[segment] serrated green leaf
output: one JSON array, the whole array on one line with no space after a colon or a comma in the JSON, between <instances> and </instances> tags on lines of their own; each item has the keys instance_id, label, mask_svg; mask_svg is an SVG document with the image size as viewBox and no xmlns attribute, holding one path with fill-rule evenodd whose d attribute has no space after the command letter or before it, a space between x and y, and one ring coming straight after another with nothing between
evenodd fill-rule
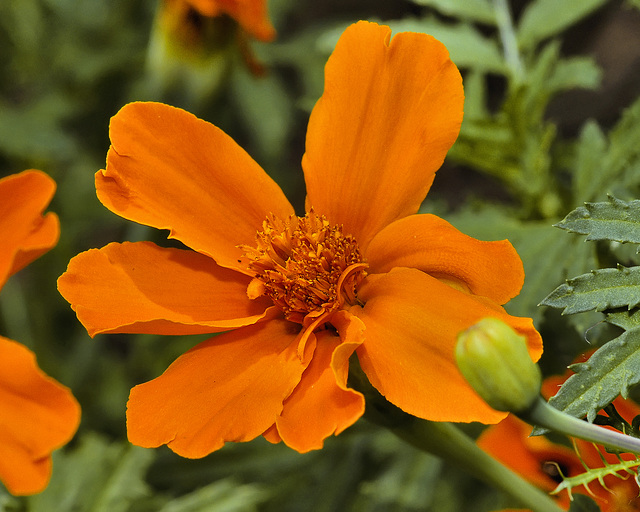
<instances>
[{"instance_id":1,"label":"serrated green leaf","mask_svg":"<svg viewBox=\"0 0 640 512\"><path fill-rule=\"evenodd\" d=\"M630 330L640 326L640 310L636 309L632 310L625 310L608 313L604 320L613 325L620 327L625 330Z\"/></svg>"},{"instance_id":2,"label":"serrated green leaf","mask_svg":"<svg viewBox=\"0 0 640 512\"><path fill-rule=\"evenodd\" d=\"M563 314L572 314L594 310L601 311L608 309L624 307L632 308L640 304L640 267L627 267L619 266L615 268L610 268L595 270L568 280L558 287L541 302L542 305L558 308L564 308Z\"/></svg>"},{"instance_id":3,"label":"serrated green leaf","mask_svg":"<svg viewBox=\"0 0 640 512\"><path fill-rule=\"evenodd\" d=\"M578 418L587 417L588 421L593 421L598 411L610 403L620 394L626 399L630 387L640 382L640 328L636 327L625 332L617 338L606 343L593 354L587 362L572 365L571 369L577 373L567 379L556 395L549 400L549 404L566 413Z\"/></svg>"},{"instance_id":4,"label":"serrated green leaf","mask_svg":"<svg viewBox=\"0 0 640 512\"><path fill-rule=\"evenodd\" d=\"M588 235L586 240L610 240L625 243L640 243L640 200L626 202L610 196L608 202L588 203L572 211L556 226L571 232Z\"/></svg>"},{"instance_id":5,"label":"serrated green leaf","mask_svg":"<svg viewBox=\"0 0 640 512\"><path fill-rule=\"evenodd\" d=\"M415 4L432 7L444 14L455 18L495 25L496 21L495 12L491 3L489 0L412 0Z\"/></svg>"},{"instance_id":6,"label":"serrated green leaf","mask_svg":"<svg viewBox=\"0 0 640 512\"><path fill-rule=\"evenodd\" d=\"M533 46L544 39L558 34L595 10L605 4L607 0L537 0L528 4L523 14L518 27L517 34L520 45L525 48Z\"/></svg>"}]
</instances>

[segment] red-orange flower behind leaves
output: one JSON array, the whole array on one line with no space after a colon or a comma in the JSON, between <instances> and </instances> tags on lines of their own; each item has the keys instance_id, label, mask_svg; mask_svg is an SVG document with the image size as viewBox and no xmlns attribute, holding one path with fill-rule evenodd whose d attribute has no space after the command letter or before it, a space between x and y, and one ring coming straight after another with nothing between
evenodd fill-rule
<instances>
[{"instance_id":1,"label":"red-orange flower behind leaves","mask_svg":"<svg viewBox=\"0 0 640 512\"><path fill-rule=\"evenodd\" d=\"M462 118L463 94L461 77L443 45L427 34L403 33L391 38L390 28L361 21L345 30L326 66L325 90L310 116L303 166L307 186L306 215L298 217L278 186L232 139L214 126L178 109L155 103L127 104L112 120L106 169L95 174L100 202L119 216L169 232L191 250L163 248L149 242L112 244L77 255L59 281L59 288L91 335L108 332L179 334L228 332L209 339L182 355L159 377L132 389L127 410L128 436L132 443L152 448L164 444L185 457L202 457L229 441L246 441L261 435L302 452L321 447L325 438L352 425L364 412L363 396L347 386L348 362L354 350L369 380L387 399L409 413L429 420L498 422L505 415L489 408L468 386L454 364L455 335L487 315L501 318L527 337L532 359L541 356L541 340L530 319L508 316L501 306L520 291L524 277L521 261L508 241L482 242L466 236L437 216L416 214L448 150L457 137Z\"/></svg>"},{"instance_id":2,"label":"red-orange flower behind leaves","mask_svg":"<svg viewBox=\"0 0 640 512\"><path fill-rule=\"evenodd\" d=\"M12 494L21 495L38 493L46 487L52 471L51 452L69 441L77 429L80 417L80 408L68 389L43 373L37 365L34 354L24 346L0 335L0 479ZM57 242L59 235L59 223L55 213L41 214L52 198L55 188L53 180L40 171L31 170L0 179L0 237L2 241L0 252L0 289L9 277L53 247Z\"/></svg>"},{"instance_id":3,"label":"red-orange flower behind leaves","mask_svg":"<svg viewBox=\"0 0 640 512\"><path fill-rule=\"evenodd\" d=\"M603 466L602 457L611 465L619 462L616 455L606 452L601 446L599 450L591 443L576 438L575 443L580 456L572 449L566 446L554 443L543 436L529 437L532 427L510 414L504 421L485 430L478 440L478 445L486 451L535 485L548 492L553 491L562 480L562 475L566 477L574 477L585 472L585 465L590 468L598 468ZM630 474L621 471L618 477L611 475L604 477L604 486L596 479L588 484L589 488L581 486L572 489L572 493L589 494L595 499L603 512L631 512L640 509L640 499L638 495L638 484ZM618 397L614 402L617 411L629 422L640 413L640 408L633 402ZM552 396L571 373L569 371L564 377L548 377L543 384L543 394L547 397ZM557 496L560 505L568 510L570 503L570 498L567 491L561 491ZM622 454L622 459L633 459L634 455Z\"/></svg>"}]
</instances>

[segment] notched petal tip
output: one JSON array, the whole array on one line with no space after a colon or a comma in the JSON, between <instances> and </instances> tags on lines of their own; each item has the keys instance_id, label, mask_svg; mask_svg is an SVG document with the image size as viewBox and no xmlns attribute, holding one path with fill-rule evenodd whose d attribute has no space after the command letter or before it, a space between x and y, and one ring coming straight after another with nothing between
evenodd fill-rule
<instances>
[{"instance_id":1,"label":"notched petal tip","mask_svg":"<svg viewBox=\"0 0 640 512\"><path fill-rule=\"evenodd\" d=\"M445 46L427 34L398 33L392 39L389 27L359 21L345 30L325 67L325 91L313 110L309 122L303 166L308 193L307 204L312 205L334 223L344 225L345 231L355 236L362 248L366 247L373 236L391 222L416 212L430 187L436 171L441 165L447 152L457 137L462 120L464 96L460 73L451 61Z\"/></svg>"}]
</instances>

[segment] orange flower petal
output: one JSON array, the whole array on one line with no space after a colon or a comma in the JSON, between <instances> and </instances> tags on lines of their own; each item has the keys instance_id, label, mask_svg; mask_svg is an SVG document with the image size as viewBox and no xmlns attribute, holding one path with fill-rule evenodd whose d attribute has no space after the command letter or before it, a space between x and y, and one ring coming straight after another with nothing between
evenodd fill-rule
<instances>
[{"instance_id":1,"label":"orange flower petal","mask_svg":"<svg viewBox=\"0 0 640 512\"><path fill-rule=\"evenodd\" d=\"M267 441L273 444L279 444L282 440L278 432L276 424L275 423L265 431L262 435Z\"/></svg>"},{"instance_id":2,"label":"orange flower petal","mask_svg":"<svg viewBox=\"0 0 640 512\"><path fill-rule=\"evenodd\" d=\"M49 481L51 470L51 452L69 441L77 429L80 421L80 407L68 389L43 373L37 365L34 354L24 346L6 338L0 336L0 431L0 479L13 495L33 494L42 491Z\"/></svg>"},{"instance_id":3,"label":"orange flower petal","mask_svg":"<svg viewBox=\"0 0 640 512\"><path fill-rule=\"evenodd\" d=\"M364 307L353 306L351 312L362 319L366 327L364 344L357 349L361 365L372 384L391 402L410 414L433 421L443 421L496 423L506 415L492 409L478 397L459 372L455 363L454 350L457 334L486 316L500 318L527 337L532 358L537 361L543 350L540 336L533 327L531 319L514 317L506 314L502 308L488 299L459 291L420 271L414 269L398 268L385 275L368 275L357 296L365 303Z\"/></svg>"},{"instance_id":4,"label":"orange flower petal","mask_svg":"<svg viewBox=\"0 0 640 512\"><path fill-rule=\"evenodd\" d=\"M67 270L58 280L58 290L71 305L90 336L107 332L170 334L187 334L220 332L255 323L264 317L270 302L265 298L250 300L245 293L251 278L237 272L218 266L209 258L193 251L161 247L149 242L119 244L113 243L99 249L93 249L80 254L71 260Z\"/></svg>"},{"instance_id":5,"label":"orange flower petal","mask_svg":"<svg viewBox=\"0 0 640 512\"><path fill-rule=\"evenodd\" d=\"M180 109L157 103L133 103L125 106L112 118L110 126L111 147L107 156L107 167L96 174L96 188L100 201L114 213L139 223L170 231L170 238L176 238L194 250L213 257L219 265L229 268L239 268L238 259L242 254L238 244L255 245L255 236L269 212L283 219L294 212L292 207L278 186L243 149L218 128Z\"/></svg>"},{"instance_id":6,"label":"orange flower petal","mask_svg":"<svg viewBox=\"0 0 640 512\"><path fill-rule=\"evenodd\" d=\"M309 121L303 165L308 194L307 205L326 216L332 223L344 225L345 232L354 235L363 249L377 232L393 221L416 212L431 186L435 172L441 165L448 150L456 139L462 120L464 98L461 77L443 45L429 35L413 33L400 33L390 41L391 29L366 22L358 22L345 30L325 68L325 91L313 110Z\"/></svg>"},{"instance_id":7,"label":"orange flower petal","mask_svg":"<svg viewBox=\"0 0 640 512\"><path fill-rule=\"evenodd\" d=\"M188 0L188 2L202 14L206 16L218 16L223 13L227 14L237 21L242 27L247 32L257 39L264 41L270 41L275 38L276 32L269 19L266 4L266 0Z\"/></svg>"},{"instance_id":8,"label":"orange flower petal","mask_svg":"<svg viewBox=\"0 0 640 512\"><path fill-rule=\"evenodd\" d=\"M489 242L477 240L462 233L446 221L434 215L413 215L399 220L389 225L374 237L367 250L366 256L372 272L377 273L387 272L396 267L416 268L438 278L453 279L464 283L473 294L485 296L500 304L504 304L519 293L524 281L524 272L522 262L512 245L506 240Z\"/></svg>"},{"instance_id":9,"label":"orange flower petal","mask_svg":"<svg viewBox=\"0 0 640 512\"><path fill-rule=\"evenodd\" d=\"M276 421L279 435L288 446L302 453L322 448L324 439L333 434L337 435L355 422L364 412L365 403L362 394L346 387L349 357L360 343L345 342L328 330L316 332L317 343L313 358L302 377L300 383L285 402L283 411Z\"/></svg>"},{"instance_id":10,"label":"orange flower petal","mask_svg":"<svg viewBox=\"0 0 640 512\"><path fill-rule=\"evenodd\" d=\"M243 328L212 338L198 345L178 358L160 377L132 388L127 409L128 439L134 444L145 447L155 447L166 444L179 455L191 458L202 457L218 449L227 441L248 441L262 434L271 426L282 409L284 401L298 384L308 362L299 360L297 353L298 325L282 320L272 320Z\"/></svg>"},{"instance_id":11,"label":"orange flower petal","mask_svg":"<svg viewBox=\"0 0 640 512\"><path fill-rule=\"evenodd\" d=\"M53 247L57 243L59 235L59 222L56 214L50 213L43 216L42 213L52 199L56 186L54 181L41 171L29 170L0 179L0 235L2 239L2 249L0 253L0 289L9 276L18 271Z\"/></svg>"}]
</instances>

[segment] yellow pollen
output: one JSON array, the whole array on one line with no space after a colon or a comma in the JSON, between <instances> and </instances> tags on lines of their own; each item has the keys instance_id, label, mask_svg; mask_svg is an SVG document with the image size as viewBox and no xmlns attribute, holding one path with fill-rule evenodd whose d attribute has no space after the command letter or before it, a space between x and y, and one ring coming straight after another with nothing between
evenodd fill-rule
<instances>
[{"instance_id":1,"label":"yellow pollen","mask_svg":"<svg viewBox=\"0 0 640 512\"><path fill-rule=\"evenodd\" d=\"M356 241L352 236L343 234L341 226L331 225L326 218L311 211L303 217L291 215L286 221L269 214L256 236L257 247L241 246L249 260L248 266L255 276L246 292L252 299L265 294L284 312L287 319L302 324L306 318L315 318L340 308L346 303L354 305L357 301L356 293L358 285L365 276L367 266L361 255Z\"/></svg>"}]
</instances>

